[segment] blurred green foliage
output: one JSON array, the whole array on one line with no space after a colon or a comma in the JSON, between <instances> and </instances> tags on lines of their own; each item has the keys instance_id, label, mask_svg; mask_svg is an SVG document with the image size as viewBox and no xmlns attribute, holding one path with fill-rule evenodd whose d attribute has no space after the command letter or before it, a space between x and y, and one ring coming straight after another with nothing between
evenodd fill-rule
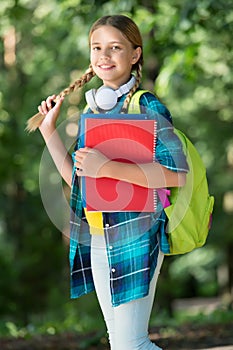
<instances>
[{"instance_id":1,"label":"blurred green foliage","mask_svg":"<svg viewBox=\"0 0 233 350\"><path fill-rule=\"evenodd\" d=\"M49 219L40 197L39 172L44 144L38 132L28 135L24 130L27 119L35 113L41 100L53 93L57 93L82 74L89 64L88 32L92 22L104 14L123 13L132 17L141 29L144 41L145 60L143 86L156 92L172 112L174 123L190 137L200 151L207 168L211 192L216 198L213 225L206 247L184 256L167 258L162 272L158 294L159 304L167 309L174 298L190 296L215 296L232 290L233 282L232 250L233 246L233 114L233 52L232 47L233 25L233 8L230 0L174 1L163 0L151 1L132 0L128 1L116 0L62 0L45 2L41 0L1 0L0 7L0 146L0 178L1 184L0 207L0 313L4 322L8 319L8 327L13 333L18 331L12 325L17 320L27 325L37 315L42 318L54 311L58 317L64 317L69 293L69 278L67 252L64 237ZM90 317L88 321L94 328L99 312L96 301L91 296L71 303L76 317L84 322L89 312ZM84 106L83 91L72 95L64 103L61 121L78 112ZM218 268L226 265L227 276L223 282L219 283ZM97 83L95 79L87 87Z\"/></svg>"}]
</instances>

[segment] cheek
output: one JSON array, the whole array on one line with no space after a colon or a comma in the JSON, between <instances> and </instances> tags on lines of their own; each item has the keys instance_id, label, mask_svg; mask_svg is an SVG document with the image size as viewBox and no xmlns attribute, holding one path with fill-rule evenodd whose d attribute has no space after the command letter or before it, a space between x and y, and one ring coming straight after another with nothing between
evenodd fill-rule
<instances>
[{"instance_id":1,"label":"cheek","mask_svg":"<svg viewBox=\"0 0 233 350\"><path fill-rule=\"evenodd\" d=\"M94 51L90 52L90 60L91 62L95 62L97 59L97 54L98 56L97 52L92 52Z\"/></svg>"}]
</instances>

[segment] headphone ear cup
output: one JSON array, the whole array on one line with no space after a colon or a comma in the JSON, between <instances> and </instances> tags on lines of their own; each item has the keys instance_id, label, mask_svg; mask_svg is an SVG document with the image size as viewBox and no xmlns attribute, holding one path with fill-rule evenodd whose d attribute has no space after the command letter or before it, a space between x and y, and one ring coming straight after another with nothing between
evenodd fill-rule
<instances>
[{"instance_id":1,"label":"headphone ear cup","mask_svg":"<svg viewBox=\"0 0 233 350\"><path fill-rule=\"evenodd\" d=\"M118 97L116 92L111 88L105 86L101 86L97 91L95 97L95 101L98 107L104 110L109 110L115 107L117 103Z\"/></svg>"},{"instance_id":2,"label":"headphone ear cup","mask_svg":"<svg viewBox=\"0 0 233 350\"><path fill-rule=\"evenodd\" d=\"M88 91L85 94L85 96L87 103L91 109L92 110L93 110L97 109L97 105L95 101L96 89L92 89Z\"/></svg>"}]
</instances>

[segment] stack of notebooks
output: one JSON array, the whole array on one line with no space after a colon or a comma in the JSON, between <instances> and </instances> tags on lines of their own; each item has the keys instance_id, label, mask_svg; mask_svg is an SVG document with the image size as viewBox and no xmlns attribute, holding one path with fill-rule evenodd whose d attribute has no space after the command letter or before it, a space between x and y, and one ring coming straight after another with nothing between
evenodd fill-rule
<instances>
[{"instance_id":1,"label":"stack of notebooks","mask_svg":"<svg viewBox=\"0 0 233 350\"><path fill-rule=\"evenodd\" d=\"M156 132L156 121L147 119L147 115L143 114L117 114L113 115L103 114L83 114L81 117L81 128L80 133L81 147L88 147L97 149L110 159L115 161L140 164L153 162L155 158ZM153 212L156 210L157 194L155 189L150 189L123 181L110 178L100 178L82 177L82 187L83 205L90 211L115 212L122 211L145 212Z\"/></svg>"}]
</instances>

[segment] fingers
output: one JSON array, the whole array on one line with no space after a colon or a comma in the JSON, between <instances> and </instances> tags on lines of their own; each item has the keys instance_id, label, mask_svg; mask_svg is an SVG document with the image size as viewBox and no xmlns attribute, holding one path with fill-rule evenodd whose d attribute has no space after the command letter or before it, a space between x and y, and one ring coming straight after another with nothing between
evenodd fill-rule
<instances>
[{"instance_id":1,"label":"fingers","mask_svg":"<svg viewBox=\"0 0 233 350\"><path fill-rule=\"evenodd\" d=\"M86 155L87 153L83 151L85 149L81 148L75 152L75 157L74 157L76 162L74 163L76 163L76 167L79 168L81 164L81 163Z\"/></svg>"},{"instance_id":2,"label":"fingers","mask_svg":"<svg viewBox=\"0 0 233 350\"><path fill-rule=\"evenodd\" d=\"M75 153L75 159L78 160L82 159L89 153L94 153L94 150L90 148L86 147L82 148L79 148Z\"/></svg>"},{"instance_id":3,"label":"fingers","mask_svg":"<svg viewBox=\"0 0 233 350\"><path fill-rule=\"evenodd\" d=\"M76 175L79 177L85 176L85 174L84 174L82 169L81 168L77 168L76 171Z\"/></svg>"},{"instance_id":4,"label":"fingers","mask_svg":"<svg viewBox=\"0 0 233 350\"><path fill-rule=\"evenodd\" d=\"M103 173L100 172L100 169L102 169L103 165L109 161L109 159L103 154L98 150L92 148L86 147L82 148L81 148L75 152L75 162L76 172L78 176L100 177Z\"/></svg>"},{"instance_id":5,"label":"fingers","mask_svg":"<svg viewBox=\"0 0 233 350\"><path fill-rule=\"evenodd\" d=\"M47 115L50 110L54 108L59 109L64 99L63 97L59 98L58 101L56 95L50 95L46 100L42 101L40 105L38 107L38 111L43 115Z\"/></svg>"},{"instance_id":6,"label":"fingers","mask_svg":"<svg viewBox=\"0 0 233 350\"><path fill-rule=\"evenodd\" d=\"M77 175L82 176L83 176L83 173L79 173L83 171L82 166L83 168L83 162L88 154L89 153L91 153L92 149L87 147L86 147L78 149L75 153L75 163L76 171Z\"/></svg>"},{"instance_id":7,"label":"fingers","mask_svg":"<svg viewBox=\"0 0 233 350\"><path fill-rule=\"evenodd\" d=\"M46 115L49 111L50 110L52 109L52 100L53 102L56 97L55 95L54 95L50 96L46 99L47 100L42 101L40 105L38 107L39 112L43 115Z\"/></svg>"}]
</instances>

